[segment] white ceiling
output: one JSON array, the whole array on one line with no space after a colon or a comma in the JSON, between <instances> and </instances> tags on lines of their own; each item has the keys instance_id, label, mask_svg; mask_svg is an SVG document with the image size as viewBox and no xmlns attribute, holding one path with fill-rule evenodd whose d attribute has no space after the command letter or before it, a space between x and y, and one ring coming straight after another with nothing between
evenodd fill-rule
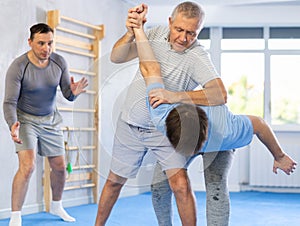
<instances>
[{"instance_id":1,"label":"white ceiling","mask_svg":"<svg viewBox=\"0 0 300 226\"><path fill-rule=\"evenodd\" d=\"M197 2L204 7L206 14L206 26L254 26L258 24L277 26L299 26L300 22L300 18L299 14L300 10L300 0L188 0ZM140 5L142 2L147 4L151 10L149 10L149 24L152 25L167 23L166 15L170 15L170 14L175 6L180 3L187 0L120 0L131 6Z\"/></svg>"},{"instance_id":2,"label":"white ceiling","mask_svg":"<svg viewBox=\"0 0 300 226\"><path fill-rule=\"evenodd\" d=\"M197 2L202 5L213 5L217 6L217 5L221 6L230 5L267 5L286 5L295 4L300 5L300 0L193 0L191 1ZM149 5L150 6L169 6L167 5L173 6L177 5L179 3L185 1L183 0L146 0L142 1L138 0L122 0L124 1L132 4L133 5L137 5L143 2Z\"/></svg>"}]
</instances>

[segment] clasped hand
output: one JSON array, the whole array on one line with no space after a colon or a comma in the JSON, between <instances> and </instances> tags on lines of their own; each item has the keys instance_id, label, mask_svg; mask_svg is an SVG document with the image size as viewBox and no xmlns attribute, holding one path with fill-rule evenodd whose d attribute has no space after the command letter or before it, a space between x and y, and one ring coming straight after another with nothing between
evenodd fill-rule
<instances>
[{"instance_id":1,"label":"clasped hand","mask_svg":"<svg viewBox=\"0 0 300 226\"><path fill-rule=\"evenodd\" d=\"M140 28L146 23L147 19L146 20L146 15L148 11L148 6L145 4L141 4L139 5L134 7L128 10L128 16L126 21L126 25L128 32L134 35L133 28Z\"/></svg>"}]
</instances>

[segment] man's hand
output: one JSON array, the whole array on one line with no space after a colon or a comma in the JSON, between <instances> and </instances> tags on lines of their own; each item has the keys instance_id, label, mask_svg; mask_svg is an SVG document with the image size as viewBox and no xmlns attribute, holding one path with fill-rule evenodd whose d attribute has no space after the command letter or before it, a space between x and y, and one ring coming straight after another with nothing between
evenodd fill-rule
<instances>
[{"instance_id":1,"label":"man's hand","mask_svg":"<svg viewBox=\"0 0 300 226\"><path fill-rule=\"evenodd\" d=\"M17 143L22 144L22 142L19 138L19 136L20 122L18 121L14 123L11 127L11 136L13 141Z\"/></svg>"},{"instance_id":2,"label":"man's hand","mask_svg":"<svg viewBox=\"0 0 300 226\"><path fill-rule=\"evenodd\" d=\"M84 92L86 92L86 90L83 90L88 86L88 82L86 78L84 77L80 80L78 82L74 82L74 77L71 77L71 82L70 87L73 94L74 95L76 96Z\"/></svg>"},{"instance_id":3,"label":"man's hand","mask_svg":"<svg viewBox=\"0 0 300 226\"><path fill-rule=\"evenodd\" d=\"M133 37L134 35L133 28L140 28L146 23L147 19L146 20L146 15L148 11L148 6L145 4L141 4L139 5L134 7L128 10L128 16L126 22L126 26L129 34L130 33Z\"/></svg>"},{"instance_id":4,"label":"man's hand","mask_svg":"<svg viewBox=\"0 0 300 226\"><path fill-rule=\"evenodd\" d=\"M166 103L170 103L168 104L175 103L176 103L176 93L174 92L169 91L165 89L161 89L162 88L158 89L154 89L149 92L149 102L153 109L154 108L155 108L161 104Z\"/></svg>"},{"instance_id":5,"label":"man's hand","mask_svg":"<svg viewBox=\"0 0 300 226\"><path fill-rule=\"evenodd\" d=\"M285 172L288 176L289 175L295 171L297 163L289 156L286 154L285 153L282 157L276 160L274 160L273 171L276 175L277 174L277 170L278 168Z\"/></svg>"}]
</instances>

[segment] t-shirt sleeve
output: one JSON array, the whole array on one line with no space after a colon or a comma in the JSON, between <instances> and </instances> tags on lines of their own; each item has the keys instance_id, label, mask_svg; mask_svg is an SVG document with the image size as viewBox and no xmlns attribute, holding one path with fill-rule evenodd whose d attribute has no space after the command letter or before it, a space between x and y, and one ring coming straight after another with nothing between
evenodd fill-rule
<instances>
[{"instance_id":1,"label":"t-shirt sleeve","mask_svg":"<svg viewBox=\"0 0 300 226\"><path fill-rule=\"evenodd\" d=\"M19 62L15 60L8 68L5 80L5 95L3 105L4 116L7 123L10 129L13 124L17 121L17 111L16 113L18 98L19 100L21 86L22 78L22 67L17 63Z\"/></svg>"},{"instance_id":2,"label":"t-shirt sleeve","mask_svg":"<svg viewBox=\"0 0 300 226\"><path fill-rule=\"evenodd\" d=\"M59 61L61 69L62 69L62 73L60 82L60 86L63 96L70 101L74 101L76 98L76 96L72 93L70 85L70 76L68 67L67 63L63 57L59 56Z\"/></svg>"},{"instance_id":3,"label":"t-shirt sleeve","mask_svg":"<svg viewBox=\"0 0 300 226\"><path fill-rule=\"evenodd\" d=\"M160 88L164 89L164 85L161 83L153 83L149 85L148 85L146 90L147 94L146 101L147 108L148 108L151 119L151 120L157 129L158 130L164 134L166 133L165 128L165 121L169 113L175 106L174 104L161 104L155 108L152 108L149 102L149 93L151 90Z\"/></svg>"},{"instance_id":4,"label":"t-shirt sleeve","mask_svg":"<svg viewBox=\"0 0 300 226\"><path fill-rule=\"evenodd\" d=\"M197 83L203 87L204 87L206 83L212 80L220 77L220 76L212 62L210 58L210 56L208 52L204 50L202 46L196 46L194 52L193 50L193 55L192 59L194 67L191 68L193 68L192 75L192 79Z\"/></svg>"}]
</instances>

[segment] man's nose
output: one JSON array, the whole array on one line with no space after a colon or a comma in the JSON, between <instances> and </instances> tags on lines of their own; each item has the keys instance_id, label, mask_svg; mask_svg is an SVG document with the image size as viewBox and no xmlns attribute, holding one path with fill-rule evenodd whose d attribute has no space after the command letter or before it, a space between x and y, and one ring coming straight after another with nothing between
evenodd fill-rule
<instances>
[{"instance_id":1,"label":"man's nose","mask_svg":"<svg viewBox=\"0 0 300 226\"><path fill-rule=\"evenodd\" d=\"M50 48L51 47L47 44L45 44L44 46L43 44L43 49L44 51L48 51Z\"/></svg>"},{"instance_id":2,"label":"man's nose","mask_svg":"<svg viewBox=\"0 0 300 226\"><path fill-rule=\"evenodd\" d=\"M180 37L179 37L181 42L186 42L187 40L187 36L186 32L182 32L180 35Z\"/></svg>"}]
</instances>

